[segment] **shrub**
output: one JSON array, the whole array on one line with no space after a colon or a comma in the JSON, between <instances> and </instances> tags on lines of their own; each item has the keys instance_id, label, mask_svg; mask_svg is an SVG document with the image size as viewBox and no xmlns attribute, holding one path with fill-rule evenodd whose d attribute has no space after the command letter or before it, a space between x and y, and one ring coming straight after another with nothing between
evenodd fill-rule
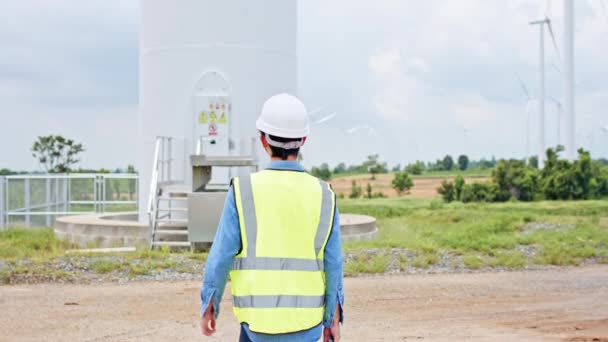
<instances>
[{"instance_id":1,"label":"shrub","mask_svg":"<svg viewBox=\"0 0 608 342\"><path fill-rule=\"evenodd\" d=\"M373 189L371 185L371 183L367 183L366 190L366 198L371 199L373 194Z\"/></svg>"},{"instance_id":2,"label":"shrub","mask_svg":"<svg viewBox=\"0 0 608 342\"><path fill-rule=\"evenodd\" d=\"M355 180L352 181L351 191L349 195L349 198L353 199L360 198L362 194L362 189L359 185L358 187L357 184Z\"/></svg>"},{"instance_id":3,"label":"shrub","mask_svg":"<svg viewBox=\"0 0 608 342\"><path fill-rule=\"evenodd\" d=\"M475 183L465 184L462 191L461 198L462 202L493 202L497 200L498 196L498 188L496 184L488 182L473 182Z\"/></svg>"},{"instance_id":4,"label":"shrub","mask_svg":"<svg viewBox=\"0 0 608 342\"><path fill-rule=\"evenodd\" d=\"M531 201L535 198L538 191L538 171L531 167L526 166L523 161L511 159L512 160L500 160L492 174L494 183L498 186L498 193L497 200L501 201L505 201L512 197L518 200L527 201Z\"/></svg>"},{"instance_id":5,"label":"shrub","mask_svg":"<svg viewBox=\"0 0 608 342\"><path fill-rule=\"evenodd\" d=\"M440 187L438 189L437 187L437 192L441 195L444 201L449 203L450 202L454 201L456 199L455 192L455 187L453 182L447 180L443 180Z\"/></svg>"},{"instance_id":6,"label":"shrub","mask_svg":"<svg viewBox=\"0 0 608 342\"><path fill-rule=\"evenodd\" d=\"M413 187L413 182L408 173L406 172L395 173L392 183L393 188L397 191L400 197L404 191L407 192Z\"/></svg>"},{"instance_id":7,"label":"shrub","mask_svg":"<svg viewBox=\"0 0 608 342\"><path fill-rule=\"evenodd\" d=\"M454 192L455 200L461 200L462 190L465 184L465 182L464 178L460 175L459 175L455 178L454 185Z\"/></svg>"}]
</instances>

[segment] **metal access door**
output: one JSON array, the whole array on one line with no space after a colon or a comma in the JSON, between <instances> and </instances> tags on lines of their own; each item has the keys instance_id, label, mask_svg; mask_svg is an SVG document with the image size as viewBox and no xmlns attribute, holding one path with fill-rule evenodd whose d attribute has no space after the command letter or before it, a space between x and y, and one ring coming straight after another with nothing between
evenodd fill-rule
<instances>
[{"instance_id":1,"label":"metal access door","mask_svg":"<svg viewBox=\"0 0 608 342\"><path fill-rule=\"evenodd\" d=\"M195 97L196 119L196 128L197 150L200 146L200 150L196 154L203 154L209 156L230 156L230 131L229 126L232 106L230 101L230 97L226 95L213 95L197 94ZM230 178L230 169L217 167L212 169L211 185L222 185L229 184Z\"/></svg>"}]
</instances>

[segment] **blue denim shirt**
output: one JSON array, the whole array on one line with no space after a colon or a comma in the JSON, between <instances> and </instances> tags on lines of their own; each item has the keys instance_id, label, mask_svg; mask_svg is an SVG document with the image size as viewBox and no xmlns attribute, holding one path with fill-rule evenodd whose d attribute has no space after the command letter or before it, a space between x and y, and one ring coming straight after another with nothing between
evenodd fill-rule
<instances>
[{"instance_id":1,"label":"blue denim shirt","mask_svg":"<svg viewBox=\"0 0 608 342\"><path fill-rule=\"evenodd\" d=\"M214 241L206 262L201 293L201 315L205 312L212 298L214 299L214 311L216 320L219 314L219 306L234 258L241 248L241 238L237 210L235 205L234 192L232 186L228 192ZM305 331L279 335L272 335L257 333L250 331L247 325L243 324L242 328L252 341L256 342L301 341L317 341L321 336L322 331L321 326L330 327L338 304L340 305L340 322L343 318L342 310L344 302L343 285L342 251L341 244L339 214L336 207L333 225L324 252L324 263L326 288L325 295L325 312L322 324ZM269 164L269 169L300 171L304 171L303 167L297 162L293 161L274 161Z\"/></svg>"}]
</instances>

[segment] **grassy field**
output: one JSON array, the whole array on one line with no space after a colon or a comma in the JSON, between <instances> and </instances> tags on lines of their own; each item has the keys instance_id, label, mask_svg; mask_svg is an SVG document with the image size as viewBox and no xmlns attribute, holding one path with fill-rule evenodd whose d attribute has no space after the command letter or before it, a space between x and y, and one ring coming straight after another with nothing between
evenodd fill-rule
<instances>
[{"instance_id":1,"label":"grassy field","mask_svg":"<svg viewBox=\"0 0 608 342\"><path fill-rule=\"evenodd\" d=\"M375 240L345 243L344 250L352 262L346 265L346 273L383 273L392 262L400 269L408 267L431 267L447 255L452 259L457 259L467 269L496 268L516 269L536 265L576 265L586 262L608 262L608 201L553 202L481 204L444 203L438 200L375 199L371 200L340 200L340 212L368 214L378 218L379 235Z\"/></svg>"},{"instance_id":2,"label":"grassy field","mask_svg":"<svg viewBox=\"0 0 608 342\"><path fill-rule=\"evenodd\" d=\"M444 203L437 199L346 199L339 202L340 212L372 215L378 219L379 234L375 240L344 243L345 274L400 272L416 272L420 270L448 269L458 271L485 269L515 269L541 267L549 265L578 265L584 263L608 263L608 201L535 202L531 203L518 202L483 204ZM167 250L151 251L145 250L129 253L94 255L79 254L66 256L65 250L76 247L56 239L51 229L12 229L0 232L0 282L12 282L20 277L40 278L44 280L71 279L73 272L118 275L130 277L157 273L166 270L183 273L200 273L207 254L172 253Z\"/></svg>"}]
</instances>

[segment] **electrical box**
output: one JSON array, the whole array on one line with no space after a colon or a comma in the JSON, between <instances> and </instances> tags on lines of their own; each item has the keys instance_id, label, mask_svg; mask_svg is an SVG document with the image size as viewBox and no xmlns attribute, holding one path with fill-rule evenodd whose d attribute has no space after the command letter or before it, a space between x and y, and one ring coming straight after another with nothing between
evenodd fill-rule
<instances>
[{"instance_id":1,"label":"electrical box","mask_svg":"<svg viewBox=\"0 0 608 342\"><path fill-rule=\"evenodd\" d=\"M195 98L196 129L195 135L197 147L197 154L212 157L226 157L231 155L230 136L230 125L232 105L230 101L230 97L226 95L217 95L197 94ZM232 175L230 168L220 168L213 171L209 185L224 185L229 184Z\"/></svg>"}]
</instances>

